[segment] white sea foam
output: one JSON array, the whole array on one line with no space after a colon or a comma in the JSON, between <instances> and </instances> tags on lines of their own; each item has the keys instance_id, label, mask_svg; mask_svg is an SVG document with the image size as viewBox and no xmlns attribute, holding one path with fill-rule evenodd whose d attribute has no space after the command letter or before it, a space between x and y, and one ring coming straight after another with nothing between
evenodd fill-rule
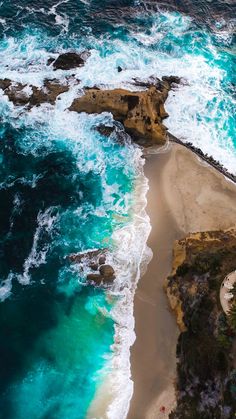
<instances>
[{"instance_id":1,"label":"white sea foam","mask_svg":"<svg viewBox=\"0 0 236 419\"><path fill-rule=\"evenodd\" d=\"M0 293L0 300L1 302L5 301L9 296L10 298L12 286L12 281L14 277L14 274L12 273L10 273L6 279L2 281L1 280Z\"/></svg>"},{"instance_id":2,"label":"white sea foam","mask_svg":"<svg viewBox=\"0 0 236 419\"><path fill-rule=\"evenodd\" d=\"M57 217L56 215L52 215L54 208L50 207L43 212L41 210L38 214L37 218L37 222L38 226L37 227L33 238L33 242L31 250L27 258L25 259L23 267L24 270L22 275L17 276L18 281L23 285L28 285L30 282L30 269L34 268L46 263L46 256L50 246L49 244L45 245L41 248L38 247L40 236L43 231L50 232Z\"/></svg>"},{"instance_id":3,"label":"white sea foam","mask_svg":"<svg viewBox=\"0 0 236 419\"><path fill-rule=\"evenodd\" d=\"M166 106L170 116L165 122L171 133L180 138L191 142L218 160L232 172L236 174L236 151L229 125L235 106L235 100L223 89L222 84L226 77L226 70L220 63L221 53L213 43L211 35L204 34L203 47L193 41L191 49L184 45L178 44L178 40L185 35L188 30L191 35L195 29L191 27L192 23L190 18L177 13L162 12L152 14L152 21L148 31L139 28L133 24L126 24L130 34L127 39L110 39L104 35L97 39L91 34L79 42L79 50L88 47L91 51L91 55L87 60L84 67L72 70L81 81L80 88L84 86L102 85L106 88L121 87L125 86L134 90L138 88L131 82L133 78L138 77L145 80L152 75L159 77L166 75L176 75L185 79L186 83L170 93ZM65 72L59 70L55 72L46 64L49 56L54 55L46 51L42 44L52 41L29 34L19 43L10 37L0 51L0 58L3 65L0 73L0 77L9 77L16 81L38 85L42 84L44 77L58 77L64 80L65 74L71 74L71 71ZM61 95L61 100L57 100L57 108L68 106L78 87L73 86L68 93ZM231 32L223 33L219 30L218 37L224 37L224 43L230 42L232 36ZM57 2L50 12L55 15L58 6L64 2ZM118 74L117 68L119 64L124 70Z\"/></svg>"},{"instance_id":4,"label":"white sea foam","mask_svg":"<svg viewBox=\"0 0 236 419\"><path fill-rule=\"evenodd\" d=\"M125 418L128 412L130 400L133 392L133 383L131 379L130 362L130 348L134 342L135 338L134 326L133 305L134 295L138 281L145 270L152 256L152 251L147 246L147 241L151 228L149 217L146 213L146 194L148 190L148 181L143 172L143 167L144 161L141 157L141 150L135 147L133 148L133 159L132 163L136 167L137 173L133 198L132 213L132 220L122 228L115 230L113 234L114 250L107 262L114 266L116 274L116 279L112 290L108 291L108 296L117 298L117 300L111 314L115 322L115 340L113 346L113 351L111 359L108 359L104 371L100 373L104 376L104 382L98 390L97 396L93 402L87 416L90 419L106 418L110 419Z\"/></svg>"}]
</instances>

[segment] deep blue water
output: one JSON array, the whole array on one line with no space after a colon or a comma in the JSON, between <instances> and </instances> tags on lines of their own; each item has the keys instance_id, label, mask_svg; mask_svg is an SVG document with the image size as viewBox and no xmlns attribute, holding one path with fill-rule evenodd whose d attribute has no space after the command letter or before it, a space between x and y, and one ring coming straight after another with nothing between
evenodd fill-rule
<instances>
[{"instance_id":1,"label":"deep blue water","mask_svg":"<svg viewBox=\"0 0 236 419\"><path fill-rule=\"evenodd\" d=\"M54 106L44 105L31 111L11 105L4 94L0 95L1 116L0 121L0 299L0 418L19 419L26 417L38 419L85 418L96 391L104 379L112 375L113 346L117 319L114 308L125 296L118 286L110 293L85 283L86 273L69 263L67 258L68 254L96 248L108 247L119 272L117 283L129 289L132 275L128 273L122 283L122 268L117 257L117 243L115 239L117 231L133 231L127 244L120 242L118 248L125 249L123 257L124 271L129 264L137 269L141 251L134 241L142 242L138 233L132 226L134 219L135 187L140 174L140 153L128 138L126 144L120 144L115 133L107 139L95 129L101 123L114 124L111 115L79 115L67 110L77 91L72 85L69 93L64 93ZM167 109L170 115L166 123L172 133L197 145L221 161L232 173L236 171L235 108L235 44L234 31L235 4L221 1L153 2L125 1L80 1L76 0L54 1L5 1L0 1L0 78L6 77L28 84L41 85L44 79L74 74L81 80L80 87L98 85L107 87L130 86L133 76L146 79L150 76L177 75L183 78L183 85L171 93L167 103ZM65 72L52 70L47 64L48 57L57 57L59 52L71 50L81 51L90 49L91 55L83 68ZM125 407L116 414L112 411L109 417L123 419ZM128 325L119 318L120 324L130 332ZM117 73L117 66L122 66L123 72ZM123 384L123 393L130 387ZM124 132L119 123L116 130Z\"/></svg>"}]
</instances>

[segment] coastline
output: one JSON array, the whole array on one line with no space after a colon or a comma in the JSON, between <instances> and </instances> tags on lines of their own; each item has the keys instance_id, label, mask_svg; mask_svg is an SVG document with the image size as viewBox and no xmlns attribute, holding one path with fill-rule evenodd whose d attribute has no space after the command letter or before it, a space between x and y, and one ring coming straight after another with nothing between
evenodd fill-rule
<instances>
[{"instance_id":1,"label":"coastline","mask_svg":"<svg viewBox=\"0 0 236 419\"><path fill-rule=\"evenodd\" d=\"M120 229L114 231L112 236L114 245L114 250L111 255L111 260L110 262L115 269L116 275L116 279L111 289L107 291L107 299L117 299L111 312L115 325L114 342L112 346L112 356L108 359L102 374L102 379L98 386L97 390L88 410L86 417L88 419L114 419L127 417L130 402L133 392L133 381L131 380L130 357L130 348L133 344L135 340L133 306L135 293L138 282L146 270L152 256L152 252L147 245L147 241L151 228L150 220L146 212L147 202L148 180L144 173L144 169L145 161L142 154L142 150L138 147L134 149L137 175L134 187L132 202L132 220Z\"/></svg>"},{"instance_id":2,"label":"coastline","mask_svg":"<svg viewBox=\"0 0 236 419\"><path fill-rule=\"evenodd\" d=\"M183 145L171 143L165 153L147 154L144 172L149 180L149 190L147 196L147 212L151 220L152 230L147 243L153 251L153 257L144 276L139 281L134 301L134 311L136 340L131 350L131 370L134 383L134 391L129 410L128 419L146 419L167 418L175 403L175 394L174 385L176 362L175 354L178 332L176 321L168 305L168 301L163 289L164 282L171 270L173 245L174 241L183 237L188 233L207 230L225 229L235 226L236 212L236 188L232 181L228 181L223 174L203 161L194 152ZM160 409L163 404L166 408L166 412L161 414Z\"/></svg>"}]
</instances>

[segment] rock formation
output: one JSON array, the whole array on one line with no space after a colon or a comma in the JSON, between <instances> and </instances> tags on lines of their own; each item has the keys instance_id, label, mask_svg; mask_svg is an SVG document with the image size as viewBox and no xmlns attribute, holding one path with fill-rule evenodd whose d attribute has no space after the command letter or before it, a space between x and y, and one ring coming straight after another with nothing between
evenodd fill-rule
<instances>
[{"instance_id":1,"label":"rock formation","mask_svg":"<svg viewBox=\"0 0 236 419\"><path fill-rule=\"evenodd\" d=\"M54 104L57 98L60 94L65 92L69 90L69 86L61 84L55 79L45 79L43 87L39 88L35 86L30 85L28 86L21 83L14 83L8 79L0 79L0 87L8 97L10 101L16 105L23 106L27 105L29 107L38 106L43 103L47 103Z\"/></svg>"},{"instance_id":2,"label":"rock formation","mask_svg":"<svg viewBox=\"0 0 236 419\"><path fill-rule=\"evenodd\" d=\"M68 70L79 67L83 66L85 62L89 55L89 51L85 51L79 54L74 52L69 52L61 54L54 60L54 58L50 58L48 61L48 65L52 65L54 69L55 70L60 69L64 70Z\"/></svg>"},{"instance_id":3,"label":"rock formation","mask_svg":"<svg viewBox=\"0 0 236 419\"><path fill-rule=\"evenodd\" d=\"M157 144L163 145L166 140L166 128L162 122L168 115L164 108L164 104L172 85L177 83L181 80L172 76L165 77L161 80L153 77L148 81L144 82L137 79L134 80L134 84L145 90L132 92L124 89L103 90L96 87L84 89L84 95L75 99L69 109L70 111L93 113L111 112L115 120L123 123L125 129L138 144L146 146ZM47 103L54 104L59 95L69 90L69 84L72 80L79 83L79 80L75 79L71 76L66 79L63 85L58 79L45 79L42 88L31 85L25 85L6 79L0 79L0 87L8 97L10 101L19 106L26 106L28 109L43 103ZM79 55L72 53L67 53L59 56L52 64L55 68L65 68L82 65L84 59ZM103 126L97 129L105 135L110 135L114 129ZM118 141L123 142L123 138L121 134Z\"/></svg>"},{"instance_id":4,"label":"rock formation","mask_svg":"<svg viewBox=\"0 0 236 419\"><path fill-rule=\"evenodd\" d=\"M111 112L115 120L122 122L126 130L138 143L147 145L160 144L164 144L166 140L166 128L161 121L168 116L164 108L164 103L167 97L172 84L178 80L170 77L158 82L155 86L148 83L143 83L142 86L148 86L146 90L133 92L123 89L105 90L101 90L97 88L89 89L85 89L84 95L74 100L70 108L71 111L91 113Z\"/></svg>"},{"instance_id":5,"label":"rock formation","mask_svg":"<svg viewBox=\"0 0 236 419\"><path fill-rule=\"evenodd\" d=\"M215 418L231 418L236 410L236 375L234 371L233 359L231 355L236 332L221 308L219 297L220 286L225 276L230 272L236 269L236 231L230 230L191 234L176 243L174 249L173 269L171 274L167 279L166 284L167 294L172 308L175 312L181 332L179 338L177 348L177 408L169 415L170 419Z\"/></svg>"},{"instance_id":6,"label":"rock formation","mask_svg":"<svg viewBox=\"0 0 236 419\"><path fill-rule=\"evenodd\" d=\"M104 248L105 249L98 249L80 253L76 254L72 254L68 256L68 260L73 263L81 264L85 263L92 272L87 274L86 278L88 282L90 282L100 286L101 285L109 285L114 281L115 277L115 272L112 266L106 263L108 249Z\"/></svg>"}]
</instances>

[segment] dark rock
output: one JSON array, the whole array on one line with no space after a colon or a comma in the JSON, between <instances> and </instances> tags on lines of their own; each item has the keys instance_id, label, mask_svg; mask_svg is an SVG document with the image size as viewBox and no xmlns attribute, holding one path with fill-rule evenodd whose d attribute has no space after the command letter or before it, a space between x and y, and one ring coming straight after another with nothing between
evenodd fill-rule
<instances>
[{"instance_id":1,"label":"dark rock","mask_svg":"<svg viewBox=\"0 0 236 419\"><path fill-rule=\"evenodd\" d=\"M122 67L120 66L117 67L118 72L121 72L122 71Z\"/></svg>"},{"instance_id":2,"label":"dark rock","mask_svg":"<svg viewBox=\"0 0 236 419\"><path fill-rule=\"evenodd\" d=\"M82 260L87 258L91 260L94 258L99 257L99 256L105 254L103 253L108 251L107 247L102 249L98 249L85 252L78 253L76 254L72 254L68 256L68 260L73 263L80 263Z\"/></svg>"},{"instance_id":3,"label":"dark rock","mask_svg":"<svg viewBox=\"0 0 236 419\"><path fill-rule=\"evenodd\" d=\"M162 79L163 81L168 83L171 84L180 84L181 82L181 78L180 78L176 76L163 76Z\"/></svg>"},{"instance_id":4,"label":"dark rock","mask_svg":"<svg viewBox=\"0 0 236 419\"><path fill-rule=\"evenodd\" d=\"M96 130L102 135L106 137L109 137L115 129L115 127L112 127L104 125L100 125L96 127Z\"/></svg>"},{"instance_id":5,"label":"dark rock","mask_svg":"<svg viewBox=\"0 0 236 419\"><path fill-rule=\"evenodd\" d=\"M99 265L104 265L106 261L106 256L105 255L101 255L99 258Z\"/></svg>"},{"instance_id":6,"label":"dark rock","mask_svg":"<svg viewBox=\"0 0 236 419\"><path fill-rule=\"evenodd\" d=\"M133 78L134 84L137 86L148 88L152 86L154 86L158 89L161 89L162 85L162 83L160 79L156 77L152 76L147 79L149 80L144 81L141 79L137 78Z\"/></svg>"},{"instance_id":7,"label":"dark rock","mask_svg":"<svg viewBox=\"0 0 236 419\"><path fill-rule=\"evenodd\" d=\"M72 52L68 52L66 53L60 54L57 59L53 62L53 66L54 70L60 69L65 70L70 70L70 69L83 66L87 57L88 57L88 53L86 54L85 52L80 54Z\"/></svg>"},{"instance_id":8,"label":"dark rock","mask_svg":"<svg viewBox=\"0 0 236 419\"><path fill-rule=\"evenodd\" d=\"M0 89L4 90L10 87L11 83L12 83L10 79L4 78L6 79L0 79Z\"/></svg>"},{"instance_id":9,"label":"dark rock","mask_svg":"<svg viewBox=\"0 0 236 419\"><path fill-rule=\"evenodd\" d=\"M30 85L32 92L28 94L24 92L24 88L27 86L20 83L16 83L12 84L11 80L5 79L0 81L0 88L2 88L9 99L12 102L16 105L20 105L22 106L27 105L30 107L34 106L38 106L43 103L49 103L54 104L58 96L59 95L69 90L69 86L60 84L56 79L48 80L50 79L45 79L43 88L39 88L35 86Z\"/></svg>"},{"instance_id":10,"label":"dark rock","mask_svg":"<svg viewBox=\"0 0 236 419\"><path fill-rule=\"evenodd\" d=\"M99 269L100 274L103 276L106 281L112 281L115 277L115 272L112 266L111 265L107 265L103 264L105 265L101 265Z\"/></svg>"},{"instance_id":11,"label":"dark rock","mask_svg":"<svg viewBox=\"0 0 236 419\"><path fill-rule=\"evenodd\" d=\"M8 96L9 100L10 101L14 103L16 105L22 106L26 105L29 101L29 97L23 90L26 86L21 83L17 83L13 85L12 84L7 88L4 91L4 93Z\"/></svg>"},{"instance_id":12,"label":"dark rock","mask_svg":"<svg viewBox=\"0 0 236 419\"><path fill-rule=\"evenodd\" d=\"M51 65L55 60L55 58L50 57L47 62L47 65Z\"/></svg>"},{"instance_id":13,"label":"dark rock","mask_svg":"<svg viewBox=\"0 0 236 419\"><path fill-rule=\"evenodd\" d=\"M58 83L56 79L48 80L50 79L45 79L44 84L44 89L41 89L34 86L32 86L33 93L31 97L30 98L29 102L31 106L38 106L43 103L47 102L51 104L54 104L57 98L60 94L68 91L69 87L66 85L62 85Z\"/></svg>"},{"instance_id":14,"label":"dark rock","mask_svg":"<svg viewBox=\"0 0 236 419\"><path fill-rule=\"evenodd\" d=\"M92 270L97 271L99 266L97 263L93 262L90 264L89 265L89 266Z\"/></svg>"},{"instance_id":15,"label":"dark rock","mask_svg":"<svg viewBox=\"0 0 236 419\"><path fill-rule=\"evenodd\" d=\"M99 285L102 283L103 279L102 275L94 273L89 274L87 276L87 280L90 282L94 282Z\"/></svg>"}]
</instances>

